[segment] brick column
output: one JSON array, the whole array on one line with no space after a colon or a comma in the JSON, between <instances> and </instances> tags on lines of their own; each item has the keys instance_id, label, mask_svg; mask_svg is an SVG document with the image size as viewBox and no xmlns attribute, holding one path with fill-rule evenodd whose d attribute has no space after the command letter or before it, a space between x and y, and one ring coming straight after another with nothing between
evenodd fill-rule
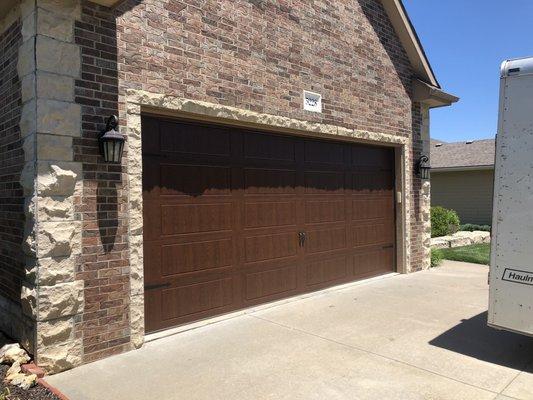
<instances>
[{"instance_id":1,"label":"brick column","mask_svg":"<svg viewBox=\"0 0 533 400\"><path fill-rule=\"evenodd\" d=\"M22 81L23 105L20 127L24 141L25 165L21 179L26 202L25 252L26 256L27 278L22 291L23 312L35 322L36 332L33 348L37 364L53 372L72 367L81 363L81 340L75 334L75 326L83 307L83 281L75 280L76 264L81 251L81 231L80 216L73 211L81 193L82 178L81 165L73 159L73 138L81 137L81 108L74 100L74 80L80 77L81 63L80 49L74 42L74 21L81 15L79 0L27 0L23 13L23 32L26 39L20 49L19 66L19 75Z\"/></svg>"}]
</instances>

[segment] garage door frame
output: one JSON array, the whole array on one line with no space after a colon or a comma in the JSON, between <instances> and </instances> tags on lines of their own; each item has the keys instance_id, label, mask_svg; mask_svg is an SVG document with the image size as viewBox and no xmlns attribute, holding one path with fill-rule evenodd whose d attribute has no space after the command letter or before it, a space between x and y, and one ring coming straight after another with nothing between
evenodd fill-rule
<instances>
[{"instance_id":1,"label":"garage door frame","mask_svg":"<svg viewBox=\"0 0 533 400\"><path fill-rule=\"evenodd\" d=\"M374 132L352 130L336 126L259 113L215 104L134 90L129 90L126 97L127 157L130 196L128 202L130 234L129 239L131 282L130 324L132 340L136 347L140 347L144 341L144 282L142 194L142 173L141 114L179 118L238 127L258 129L264 131L313 138L318 138L391 147L395 148L396 234L396 270L400 273L409 272L410 233L408 221L410 212L406 199L406 188L411 187L410 174L412 164L409 148L410 140L406 137Z\"/></svg>"}]
</instances>

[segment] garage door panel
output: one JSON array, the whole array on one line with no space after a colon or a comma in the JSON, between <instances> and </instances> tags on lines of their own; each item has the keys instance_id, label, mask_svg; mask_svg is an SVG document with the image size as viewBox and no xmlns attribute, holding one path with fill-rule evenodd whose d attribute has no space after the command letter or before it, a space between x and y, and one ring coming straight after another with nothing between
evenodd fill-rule
<instances>
[{"instance_id":1,"label":"garage door panel","mask_svg":"<svg viewBox=\"0 0 533 400\"><path fill-rule=\"evenodd\" d=\"M390 195L394 187L393 185L392 172L388 171L374 171L363 171L352 174L352 186L353 194Z\"/></svg>"},{"instance_id":2,"label":"garage door panel","mask_svg":"<svg viewBox=\"0 0 533 400\"><path fill-rule=\"evenodd\" d=\"M245 134L243 140L244 144L244 148L243 152L246 159L267 160L275 161L296 162L296 145L297 141L295 139L281 136L261 134Z\"/></svg>"},{"instance_id":3,"label":"garage door panel","mask_svg":"<svg viewBox=\"0 0 533 400\"><path fill-rule=\"evenodd\" d=\"M280 295L286 293L294 292L297 288L298 284L298 268L296 264L260 271L248 272L244 272L244 296L247 301L256 301L260 299L268 298L274 295Z\"/></svg>"},{"instance_id":4,"label":"garage door panel","mask_svg":"<svg viewBox=\"0 0 533 400\"><path fill-rule=\"evenodd\" d=\"M352 200L352 221L366 221L374 219L392 219L394 216L394 205L391 196L381 197L357 197Z\"/></svg>"},{"instance_id":5,"label":"garage door panel","mask_svg":"<svg viewBox=\"0 0 533 400\"><path fill-rule=\"evenodd\" d=\"M326 284L330 282L343 281L347 280L350 276L350 268L349 259L350 258L343 254L320 260L309 261L305 263L305 279L306 286L314 286Z\"/></svg>"},{"instance_id":6,"label":"garage door panel","mask_svg":"<svg viewBox=\"0 0 533 400\"><path fill-rule=\"evenodd\" d=\"M336 250L345 249L347 245L346 229L343 225L342 227L332 228L326 228L311 230L307 231L307 236L305 244L306 248L305 249L307 253L316 253Z\"/></svg>"},{"instance_id":7,"label":"garage door panel","mask_svg":"<svg viewBox=\"0 0 533 400\"><path fill-rule=\"evenodd\" d=\"M330 195L335 194L344 194L344 172L334 172L312 171L305 171L305 194L326 194Z\"/></svg>"},{"instance_id":8,"label":"garage door panel","mask_svg":"<svg viewBox=\"0 0 533 400\"><path fill-rule=\"evenodd\" d=\"M346 218L346 214L345 199L338 199L324 198L322 199L318 199L305 201L305 223L308 224L335 222L343 222Z\"/></svg>"},{"instance_id":9,"label":"garage door panel","mask_svg":"<svg viewBox=\"0 0 533 400\"><path fill-rule=\"evenodd\" d=\"M162 228L161 235L168 235L192 233L221 231L230 230L232 229L234 207L232 203L223 203L219 202L214 204L185 204L163 205L161 207Z\"/></svg>"},{"instance_id":10,"label":"garage door panel","mask_svg":"<svg viewBox=\"0 0 533 400\"><path fill-rule=\"evenodd\" d=\"M304 159L306 163L318 164L329 164L341 166L345 164L344 153L347 145L343 143L337 143L317 141L304 141Z\"/></svg>"},{"instance_id":11,"label":"garage door panel","mask_svg":"<svg viewBox=\"0 0 533 400\"><path fill-rule=\"evenodd\" d=\"M297 256L298 246L297 233L295 232L290 232L274 234L252 236L244 238L245 260L247 263L292 257Z\"/></svg>"},{"instance_id":12,"label":"garage door panel","mask_svg":"<svg viewBox=\"0 0 533 400\"><path fill-rule=\"evenodd\" d=\"M388 149L284 136L245 130L147 117L143 117L143 142L143 181L146 330L153 331L238 309L390 271L394 269L394 205L392 152Z\"/></svg>"},{"instance_id":13,"label":"garage door panel","mask_svg":"<svg viewBox=\"0 0 533 400\"><path fill-rule=\"evenodd\" d=\"M183 124L177 128L175 123L165 122L160 123L160 145L159 150L163 153L180 153L196 155L230 156L231 150L231 135L228 129L217 127L200 126L192 124Z\"/></svg>"},{"instance_id":14,"label":"garage door panel","mask_svg":"<svg viewBox=\"0 0 533 400\"><path fill-rule=\"evenodd\" d=\"M221 195L230 195L232 186L231 181L231 167L194 165L182 165L162 164L160 167L160 176L158 181L161 188L161 195L179 195L198 196Z\"/></svg>"},{"instance_id":15,"label":"garage door panel","mask_svg":"<svg viewBox=\"0 0 533 400\"><path fill-rule=\"evenodd\" d=\"M389 222L382 222L380 223L374 223L362 225L358 224L352 227L353 239L353 246L356 247L380 245L385 245L393 242L393 232L391 232L391 227Z\"/></svg>"},{"instance_id":16,"label":"garage door panel","mask_svg":"<svg viewBox=\"0 0 533 400\"><path fill-rule=\"evenodd\" d=\"M161 275L164 277L170 277L186 273L196 272L217 269L225 267L231 267L235 262L233 254L233 242L231 238L224 239L176 244L170 244L161 246Z\"/></svg>"},{"instance_id":17,"label":"garage door panel","mask_svg":"<svg viewBox=\"0 0 533 400\"><path fill-rule=\"evenodd\" d=\"M393 271L394 263L394 250L392 247L385 249L374 249L366 252L358 253L353 256L354 259L353 264L354 271L353 272L354 276L362 277L367 276L376 275L380 273L391 272Z\"/></svg>"},{"instance_id":18,"label":"garage door panel","mask_svg":"<svg viewBox=\"0 0 533 400\"><path fill-rule=\"evenodd\" d=\"M263 201L259 202L246 201L245 207L244 228L275 227L291 225L296 225L296 201L267 202Z\"/></svg>"},{"instance_id":19,"label":"garage door panel","mask_svg":"<svg viewBox=\"0 0 533 400\"><path fill-rule=\"evenodd\" d=\"M216 310L230 305L234 302L233 291L233 278L228 277L210 281L181 286L165 289L162 292L162 298L166 300L161 303L161 313L163 321L188 316L207 311L212 312Z\"/></svg>"},{"instance_id":20,"label":"garage door panel","mask_svg":"<svg viewBox=\"0 0 533 400\"><path fill-rule=\"evenodd\" d=\"M295 170L276 170L272 169L244 168L244 186L247 194L294 194L296 191L296 182L297 176Z\"/></svg>"}]
</instances>

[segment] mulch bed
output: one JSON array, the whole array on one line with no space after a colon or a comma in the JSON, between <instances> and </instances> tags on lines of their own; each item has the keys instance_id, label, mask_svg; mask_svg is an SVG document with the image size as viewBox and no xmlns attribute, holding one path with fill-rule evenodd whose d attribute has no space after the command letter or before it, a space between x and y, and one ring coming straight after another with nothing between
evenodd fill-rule
<instances>
[{"instance_id":1,"label":"mulch bed","mask_svg":"<svg viewBox=\"0 0 533 400\"><path fill-rule=\"evenodd\" d=\"M4 381L5 375L10 366L0 364L0 399L4 399L3 395L7 393L6 388L9 390L10 395L5 397L8 400L61 400L45 388L39 385L37 385L27 390L24 390L18 387L6 384ZM0 348L9 341L0 333Z\"/></svg>"},{"instance_id":2,"label":"mulch bed","mask_svg":"<svg viewBox=\"0 0 533 400\"><path fill-rule=\"evenodd\" d=\"M9 400L60 400L59 398L43 387L39 385L37 385L32 388L25 390L15 386L5 384L4 381L5 374L10 367L6 365L0 365L0 399L8 387L10 395L5 398Z\"/></svg>"}]
</instances>

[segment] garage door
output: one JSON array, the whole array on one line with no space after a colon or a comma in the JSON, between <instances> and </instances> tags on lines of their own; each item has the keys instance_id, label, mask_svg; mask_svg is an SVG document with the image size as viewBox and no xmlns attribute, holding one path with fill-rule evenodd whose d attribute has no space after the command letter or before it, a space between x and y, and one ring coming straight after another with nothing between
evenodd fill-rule
<instances>
[{"instance_id":1,"label":"garage door","mask_svg":"<svg viewBox=\"0 0 533 400\"><path fill-rule=\"evenodd\" d=\"M300 138L234 128L144 116L142 121L143 163L145 301L147 331L154 331L266 302L393 271L394 267L394 190L393 149Z\"/></svg>"}]
</instances>

